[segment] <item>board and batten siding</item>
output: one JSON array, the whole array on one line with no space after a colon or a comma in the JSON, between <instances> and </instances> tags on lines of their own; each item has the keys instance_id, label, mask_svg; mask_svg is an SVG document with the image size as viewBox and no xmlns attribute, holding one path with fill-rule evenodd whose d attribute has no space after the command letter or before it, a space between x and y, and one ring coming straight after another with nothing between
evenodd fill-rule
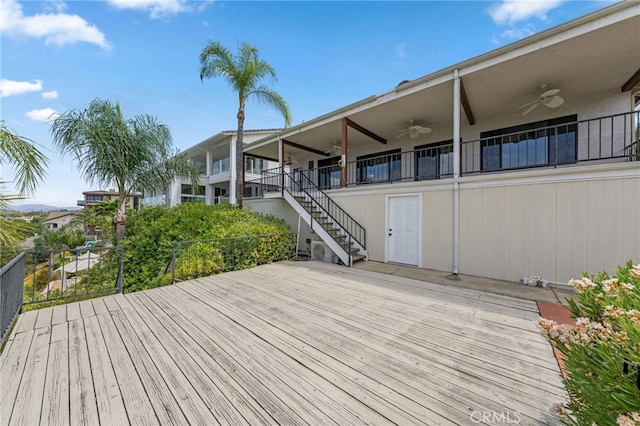
<instances>
[{"instance_id":1,"label":"board and batten siding","mask_svg":"<svg viewBox=\"0 0 640 426\"><path fill-rule=\"evenodd\" d=\"M628 260L640 261L640 168L636 162L568 168L531 170L460 178L460 214L459 273L515 281L525 276L540 276L555 283L566 283L584 272L615 271L616 266ZM385 262L385 200L387 196L422 193L422 267L451 272L453 264L453 199L452 180L440 180L370 186L330 191L332 198L366 228L369 260Z\"/></svg>"},{"instance_id":2,"label":"board and batten siding","mask_svg":"<svg viewBox=\"0 0 640 426\"><path fill-rule=\"evenodd\" d=\"M600 178L580 178L547 182L495 185L466 188L461 184L460 199L460 273L514 281L526 276L541 276L553 282L566 283L569 279L578 277L584 272L615 271L616 266L629 259L636 261L640 259L640 172L638 176L617 177L604 175Z\"/></svg>"}]
</instances>

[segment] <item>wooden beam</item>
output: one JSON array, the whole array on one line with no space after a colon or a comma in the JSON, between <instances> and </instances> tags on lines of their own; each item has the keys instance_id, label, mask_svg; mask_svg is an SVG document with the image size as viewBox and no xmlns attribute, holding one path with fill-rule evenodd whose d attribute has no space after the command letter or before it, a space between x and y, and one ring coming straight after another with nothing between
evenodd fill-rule
<instances>
[{"instance_id":1,"label":"wooden beam","mask_svg":"<svg viewBox=\"0 0 640 426\"><path fill-rule=\"evenodd\" d=\"M387 144L387 140L367 129L356 123L349 118L345 117L343 120L343 133L344 131L344 123L358 131L362 133L383 144Z\"/></svg>"},{"instance_id":2,"label":"wooden beam","mask_svg":"<svg viewBox=\"0 0 640 426\"><path fill-rule=\"evenodd\" d=\"M637 85L640 84L640 68L622 85L621 90L621 92L624 92L629 91Z\"/></svg>"},{"instance_id":3,"label":"wooden beam","mask_svg":"<svg viewBox=\"0 0 640 426\"><path fill-rule=\"evenodd\" d=\"M342 136L341 145L342 155L341 160L345 160L341 164L341 187L343 188L347 187L347 163L348 141L348 129L349 119L345 117L342 121Z\"/></svg>"},{"instance_id":4,"label":"wooden beam","mask_svg":"<svg viewBox=\"0 0 640 426\"><path fill-rule=\"evenodd\" d=\"M475 123L475 118L472 111L470 103L463 84L462 79L460 79L461 98L461 102L467 118L470 125L474 125Z\"/></svg>"},{"instance_id":5,"label":"wooden beam","mask_svg":"<svg viewBox=\"0 0 640 426\"><path fill-rule=\"evenodd\" d=\"M259 155L258 155L251 153L243 152L243 156L248 157L246 156L253 157L258 159L262 159L268 161L278 162L278 159L276 159Z\"/></svg>"},{"instance_id":6,"label":"wooden beam","mask_svg":"<svg viewBox=\"0 0 640 426\"><path fill-rule=\"evenodd\" d=\"M302 145L294 142L283 139L282 141L284 146L285 144L292 147L306 151L327 157L331 156L330 155L330 154L320 150Z\"/></svg>"}]
</instances>

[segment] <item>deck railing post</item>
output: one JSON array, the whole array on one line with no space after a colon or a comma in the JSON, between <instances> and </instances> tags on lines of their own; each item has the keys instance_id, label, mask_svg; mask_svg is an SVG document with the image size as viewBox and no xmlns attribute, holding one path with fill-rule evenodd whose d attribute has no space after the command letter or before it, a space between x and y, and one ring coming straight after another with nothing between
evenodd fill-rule
<instances>
[{"instance_id":1,"label":"deck railing post","mask_svg":"<svg viewBox=\"0 0 640 426\"><path fill-rule=\"evenodd\" d=\"M117 292L119 293L123 293L123 288L124 266L124 247L120 247L119 251L120 255L119 270L116 283Z\"/></svg>"}]
</instances>

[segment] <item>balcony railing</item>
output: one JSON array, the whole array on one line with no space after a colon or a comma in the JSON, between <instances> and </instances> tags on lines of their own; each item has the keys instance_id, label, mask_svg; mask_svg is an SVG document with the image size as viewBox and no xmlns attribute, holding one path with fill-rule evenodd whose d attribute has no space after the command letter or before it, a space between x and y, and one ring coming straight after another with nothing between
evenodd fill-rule
<instances>
[{"instance_id":1,"label":"balcony railing","mask_svg":"<svg viewBox=\"0 0 640 426\"><path fill-rule=\"evenodd\" d=\"M640 161L640 111L566 123L496 136L461 142L460 153L461 176L540 167L558 167L582 163L598 163ZM453 176L453 144L436 144L411 151L406 151L354 160L346 163L347 186L449 178ZM296 170L323 189L340 188L342 167L336 164L311 170ZM275 187L277 177L267 173L262 181L266 193L270 187Z\"/></svg>"},{"instance_id":2,"label":"balcony railing","mask_svg":"<svg viewBox=\"0 0 640 426\"><path fill-rule=\"evenodd\" d=\"M229 157L218 160L212 161L211 174L214 175L228 172L230 169L230 159Z\"/></svg>"},{"instance_id":3,"label":"balcony railing","mask_svg":"<svg viewBox=\"0 0 640 426\"><path fill-rule=\"evenodd\" d=\"M148 197L144 197L141 201L141 205L146 206L151 206L162 205L166 204L166 196L164 195L157 195L159 196Z\"/></svg>"},{"instance_id":4,"label":"balcony railing","mask_svg":"<svg viewBox=\"0 0 640 426\"><path fill-rule=\"evenodd\" d=\"M26 257L24 251L0 269L0 333L2 337L0 345L4 344L13 323L15 319L21 310L23 301L24 284L25 262Z\"/></svg>"},{"instance_id":5,"label":"balcony railing","mask_svg":"<svg viewBox=\"0 0 640 426\"><path fill-rule=\"evenodd\" d=\"M469 141L461 142L461 174L466 174L539 167L556 167L569 164L590 162L594 163L640 161L638 147L640 136L640 111L632 112L566 123Z\"/></svg>"}]
</instances>

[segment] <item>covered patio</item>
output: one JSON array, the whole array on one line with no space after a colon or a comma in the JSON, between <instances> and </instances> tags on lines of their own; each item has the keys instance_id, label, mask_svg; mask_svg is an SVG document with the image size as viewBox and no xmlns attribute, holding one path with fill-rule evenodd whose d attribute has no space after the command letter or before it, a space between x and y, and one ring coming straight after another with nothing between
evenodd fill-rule
<instances>
[{"instance_id":1,"label":"covered patio","mask_svg":"<svg viewBox=\"0 0 640 426\"><path fill-rule=\"evenodd\" d=\"M434 425L512 423L524 425L557 424L551 406L564 402L567 397L551 347L536 330L533 321L539 316L535 302L318 262L285 262L203 278L148 291L99 298L22 314L0 358L2 390L2 424L323 424L423 424Z\"/></svg>"}]
</instances>

